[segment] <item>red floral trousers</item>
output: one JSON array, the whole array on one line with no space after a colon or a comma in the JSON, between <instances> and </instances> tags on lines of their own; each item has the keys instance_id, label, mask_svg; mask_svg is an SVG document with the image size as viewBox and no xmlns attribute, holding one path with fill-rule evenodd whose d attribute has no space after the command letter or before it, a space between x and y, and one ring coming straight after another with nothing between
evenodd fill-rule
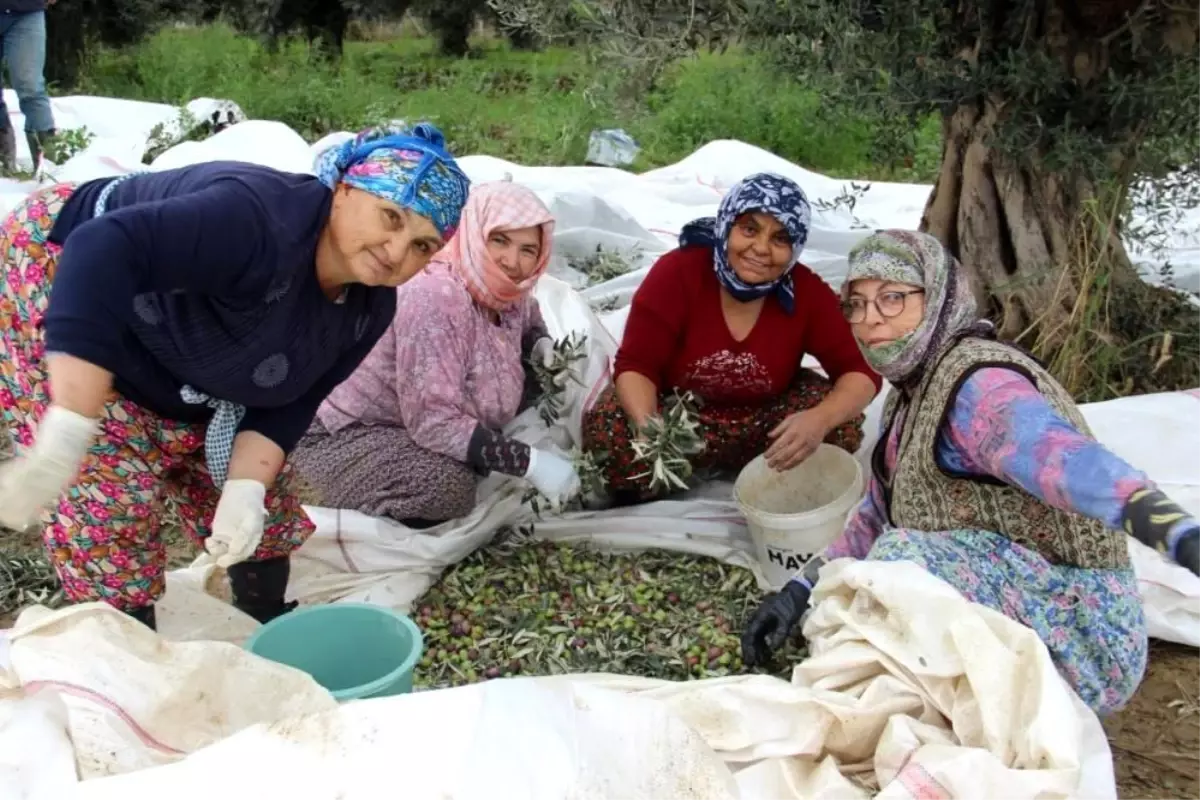
<instances>
[{"instance_id":1,"label":"red floral trousers","mask_svg":"<svg viewBox=\"0 0 1200 800\"><path fill-rule=\"evenodd\" d=\"M693 469L736 474L770 445L767 434L791 414L816 407L832 390L832 382L812 370L801 369L789 390L770 404L758 407L699 408L700 432L707 447L692 460ZM648 470L649 465L637 460L632 445L635 433L617 398L615 389L609 388L583 418L583 450L607 452L608 457L605 467L610 492L635 495L640 500L653 500L662 493L649 490L650 476L636 477ZM864 417L860 416L832 430L825 441L854 454L862 442Z\"/></svg>"}]
</instances>

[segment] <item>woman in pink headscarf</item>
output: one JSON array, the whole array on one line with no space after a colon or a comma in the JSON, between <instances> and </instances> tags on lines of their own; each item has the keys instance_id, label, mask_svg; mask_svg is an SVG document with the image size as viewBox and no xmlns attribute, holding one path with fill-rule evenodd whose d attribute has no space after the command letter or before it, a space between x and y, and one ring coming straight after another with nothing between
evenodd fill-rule
<instances>
[{"instance_id":1,"label":"woman in pink headscarf","mask_svg":"<svg viewBox=\"0 0 1200 800\"><path fill-rule=\"evenodd\" d=\"M552 345L532 291L549 262L554 221L549 211L531 190L506 181L474 185L463 212L460 228L422 273L400 288L392 326L350 378L333 391L319 409L316 420L293 454L294 465L321 495L322 504L390 517L410 527L421 528L466 515L474 508L477 480L493 471L525 478L551 499L565 500L578 489L578 478L569 461L504 436L500 430L518 414L528 393L524 361L531 357L549 363Z\"/></svg>"}]
</instances>

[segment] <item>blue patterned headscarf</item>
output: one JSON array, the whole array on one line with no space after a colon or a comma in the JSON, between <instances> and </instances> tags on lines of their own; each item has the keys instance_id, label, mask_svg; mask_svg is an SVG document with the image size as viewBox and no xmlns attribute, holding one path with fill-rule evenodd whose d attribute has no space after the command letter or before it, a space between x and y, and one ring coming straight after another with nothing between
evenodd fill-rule
<instances>
[{"instance_id":1,"label":"blue patterned headscarf","mask_svg":"<svg viewBox=\"0 0 1200 800\"><path fill-rule=\"evenodd\" d=\"M795 182L776 174L760 173L746 178L734 186L721 201L716 217L701 218L687 224L679 236L680 247L704 246L713 248L716 275L722 286L738 301L745 302L774 294L786 312L792 314L795 304L792 271L799 260L807 239L811 220L811 207L803 191ZM782 275L774 280L759 284L748 284L738 277L729 262L728 243L730 233L737 218L751 212L765 213L775 218L786 230L792 242L792 260Z\"/></svg>"},{"instance_id":2,"label":"blue patterned headscarf","mask_svg":"<svg viewBox=\"0 0 1200 800\"><path fill-rule=\"evenodd\" d=\"M469 191L469 179L444 147L444 136L438 128L428 123L421 123L410 129L400 121L389 125L365 129L352 139L322 152L316 159L316 172L321 181L332 189L340 182L395 203L431 220L444 240L448 240L457 228Z\"/></svg>"}]
</instances>

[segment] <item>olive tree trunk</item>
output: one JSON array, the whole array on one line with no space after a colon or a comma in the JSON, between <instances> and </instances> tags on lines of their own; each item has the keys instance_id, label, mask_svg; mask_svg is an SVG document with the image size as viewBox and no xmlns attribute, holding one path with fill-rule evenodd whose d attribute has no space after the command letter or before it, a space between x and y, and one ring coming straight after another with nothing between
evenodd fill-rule
<instances>
[{"instance_id":1,"label":"olive tree trunk","mask_svg":"<svg viewBox=\"0 0 1200 800\"><path fill-rule=\"evenodd\" d=\"M1000 103L988 102L985 108L962 106L944 117L944 149L940 172L923 213L921 227L950 247L970 274L979 304L997 323L1004 339L1026 339L1034 329L1043 333L1064 327L1083 283L1095 279L1095 261L1102 260L1105 274L1116 285L1133 286L1142 284L1114 225L1106 227L1089 205L1095 196L1094 188L1081 180L1068 185L1054 172L1040 170L1033 153L1020 160L1006 158L988 146Z\"/></svg>"}]
</instances>

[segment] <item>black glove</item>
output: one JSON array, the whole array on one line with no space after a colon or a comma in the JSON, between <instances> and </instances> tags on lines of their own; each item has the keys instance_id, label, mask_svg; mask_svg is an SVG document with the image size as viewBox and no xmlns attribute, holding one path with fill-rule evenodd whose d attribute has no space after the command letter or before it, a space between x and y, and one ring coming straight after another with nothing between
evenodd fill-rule
<instances>
[{"instance_id":1,"label":"black glove","mask_svg":"<svg viewBox=\"0 0 1200 800\"><path fill-rule=\"evenodd\" d=\"M781 648L791 631L800 620L808 606L811 591L799 581L789 581L780 592L767 596L751 617L743 632L742 639L743 662L747 667L764 666L769 663L774 652Z\"/></svg>"},{"instance_id":2,"label":"black glove","mask_svg":"<svg viewBox=\"0 0 1200 800\"><path fill-rule=\"evenodd\" d=\"M1175 559L1177 563L1195 574L1200 575L1200 528L1193 528L1181 536L1175 546Z\"/></svg>"}]
</instances>

